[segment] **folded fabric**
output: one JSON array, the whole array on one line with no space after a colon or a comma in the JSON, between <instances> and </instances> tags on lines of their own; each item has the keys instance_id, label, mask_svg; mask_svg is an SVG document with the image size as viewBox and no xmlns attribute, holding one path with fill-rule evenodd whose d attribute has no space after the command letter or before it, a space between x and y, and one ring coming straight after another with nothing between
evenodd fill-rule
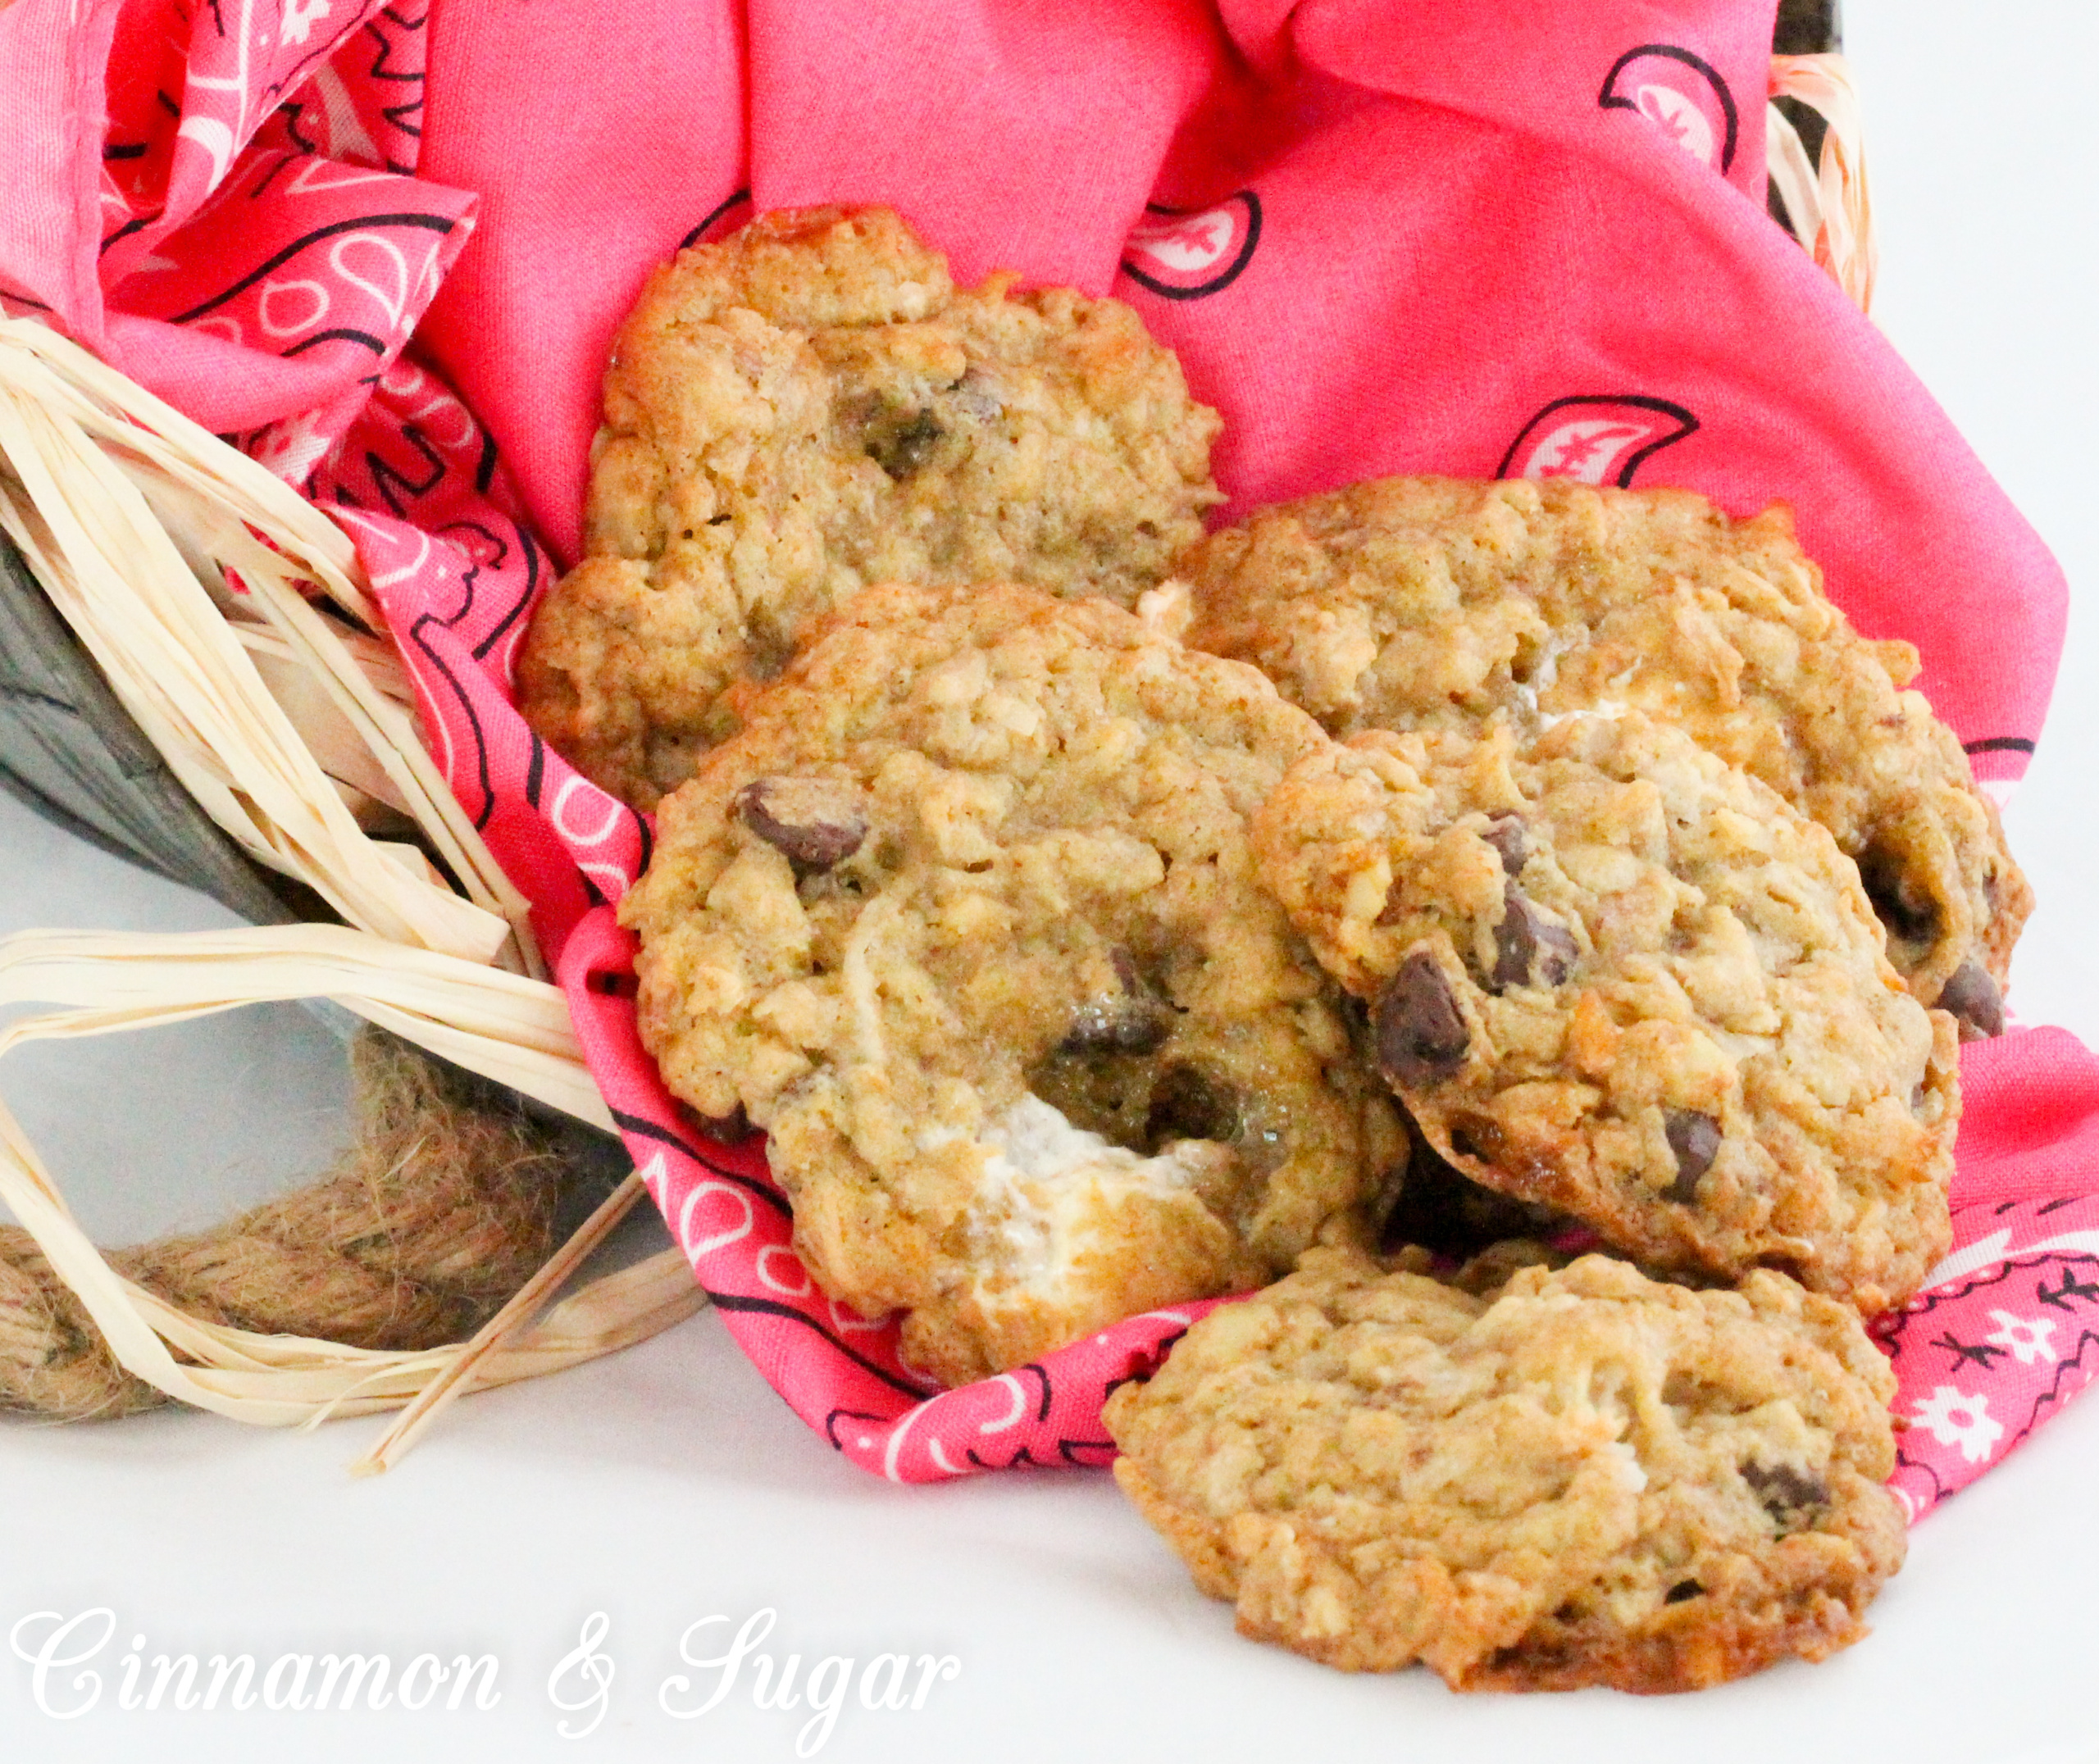
<instances>
[{"instance_id":1,"label":"folded fabric","mask_svg":"<svg viewBox=\"0 0 2099 1764\"><path fill-rule=\"evenodd\" d=\"M896 1359L893 1330L830 1304L801 1266L760 1145L708 1143L663 1091L635 1035L630 943L609 910L649 858L650 826L549 752L511 706L511 664L535 598L573 552L608 337L652 265L763 208L836 200L895 206L971 280L996 266L1131 301L1227 422L1216 464L1234 511L1371 475L1408 471L1691 486L1737 513L1786 499L1834 598L1866 634L1915 641L1925 691L2000 794L2024 771L2054 678L2066 608L2061 574L1911 373L1764 210L1763 130L1772 0L1614 0L1552 10L1496 0L1397 7L1369 0L1085 0L1049 11L1015 0L945 0L873 11L836 0L398 9L362 0L19 0L0 15L0 139L13 199L0 218L0 307L41 314L303 489L355 538L415 681L426 733L455 789L535 909L595 1072L658 1201L740 1342L794 1407L857 1463L906 1481L1010 1465L1104 1462L1104 1393L1151 1364L1199 1307L1138 1318L988 1383L933 1396ZM1968 1049L1953 1253L1910 1310L1882 1321L1908 1425L1896 1485L1915 1516L2001 1457L2099 1366L2099 1064L2061 1031L2037 1030Z\"/></svg>"}]
</instances>

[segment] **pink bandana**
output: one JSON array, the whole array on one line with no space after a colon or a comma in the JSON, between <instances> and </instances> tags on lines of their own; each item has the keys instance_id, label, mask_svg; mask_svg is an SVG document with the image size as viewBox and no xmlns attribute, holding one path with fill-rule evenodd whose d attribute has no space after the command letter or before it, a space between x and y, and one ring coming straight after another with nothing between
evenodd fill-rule
<instances>
[{"instance_id":1,"label":"pink bandana","mask_svg":"<svg viewBox=\"0 0 2099 1764\"><path fill-rule=\"evenodd\" d=\"M630 940L610 909L649 858L651 827L549 752L511 707L511 665L535 597L572 555L608 338L651 266L764 208L840 200L894 205L972 281L995 267L1130 301L1227 421L1216 463L1234 512L1375 475L1423 471L1693 487L1739 514L1780 498L1860 630L1917 643L1924 689L1999 794L2024 771L2059 657L2066 598L2056 566L1891 348L1761 209L1770 0L1596 0L1577 8L1486 0L1400 9L1373 0L928 1L889 9L817 0L411 7L358 0L20 0L0 14L0 307L43 314L155 392L240 443L339 517L357 542L412 675L431 748L511 876L533 899L590 1061L653 1194L729 1326L795 1411L857 1463L908 1482L1012 1466L1104 1463L1104 1394L1151 1366L1203 1306L1138 1317L994 1380L935 1395L897 1360L894 1327L841 1311L809 1280L759 1143L713 1144L668 1097L635 1039ZM1952 1253L1911 1307L1878 1325L1901 1381L1899 1492L1914 1517L2001 1458L2099 1368L2099 1062L2062 1031L2038 1029L1968 1049Z\"/></svg>"}]
</instances>

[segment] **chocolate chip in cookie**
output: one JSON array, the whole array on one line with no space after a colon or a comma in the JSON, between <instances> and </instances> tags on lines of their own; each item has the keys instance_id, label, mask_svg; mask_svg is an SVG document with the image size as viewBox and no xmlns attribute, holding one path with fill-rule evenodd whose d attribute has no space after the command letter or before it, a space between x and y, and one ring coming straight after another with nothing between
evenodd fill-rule
<instances>
[{"instance_id":1,"label":"chocolate chip in cookie","mask_svg":"<svg viewBox=\"0 0 2099 1764\"><path fill-rule=\"evenodd\" d=\"M1209 471L1217 415L1191 399L1173 354L1150 339L1131 307L1062 289L1021 289L1004 273L971 289L954 286L944 259L885 209L828 207L764 213L733 235L686 250L652 276L619 331L604 382L604 422L593 444L583 557L536 607L517 666L521 710L546 740L590 780L645 810L738 726L742 695L781 670L812 622L867 585L894 580L950 584L1006 579L1067 597L1104 596L1127 608L1167 578L1179 550L1200 537L1202 511L1221 498Z\"/></svg>"},{"instance_id":2,"label":"chocolate chip in cookie","mask_svg":"<svg viewBox=\"0 0 2099 1764\"><path fill-rule=\"evenodd\" d=\"M1494 930L1496 957L1491 975L1492 989L1499 993L1514 987L1558 987L1573 972L1579 949L1573 934L1564 925L1533 903L1513 880L1505 883L1503 917Z\"/></svg>"},{"instance_id":3,"label":"chocolate chip in cookie","mask_svg":"<svg viewBox=\"0 0 2099 1764\"><path fill-rule=\"evenodd\" d=\"M1496 850L1505 874L1513 879L1519 874L1528 857L1528 841L1521 817L1513 814L1503 814L1492 818L1481 834L1483 839Z\"/></svg>"},{"instance_id":4,"label":"chocolate chip in cookie","mask_svg":"<svg viewBox=\"0 0 2099 1764\"><path fill-rule=\"evenodd\" d=\"M1853 1312L1772 1272L1752 1272L1737 1290L1689 1291L1593 1254L1556 1269L1532 1261L1478 1292L1342 1251L1314 1248L1286 1280L1197 1321L1147 1383L1122 1385L1105 1407L1118 1483L1213 1596L1236 1602L1241 1631L1347 1671L1390 1671L1423 1661L1456 1689L1687 1690L1746 1675L1793 1655L1818 1660L1864 1635L1863 1612L1905 1553L1905 1517L1883 1480L1893 1467L1892 1373Z\"/></svg>"},{"instance_id":5,"label":"chocolate chip in cookie","mask_svg":"<svg viewBox=\"0 0 2099 1764\"><path fill-rule=\"evenodd\" d=\"M868 831L866 796L859 789L829 778L789 776L760 778L738 790L733 802L739 818L754 833L786 856L800 874L827 871L858 852Z\"/></svg>"},{"instance_id":6,"label":"chocolate chip in cookie","mask_svg":"<svg viewBox=\"0 0 2099 1764\"><path fill-rule=\"evenodd\" d=\"M1419 949L1406 957L1378 996L1375 1024L1379 1067L1400 1086L1431 1084L1452 1075L1464 1066L1468 1046L1468 1031L1450 981L1432 953Z\"/></svg>"},{"instance_id":7,"label":"chocolate chip in cookie","mask_svg":"<svg viewBox=\"0 0 2099 1764\"><path fill-rule=\"evenodd\" d=\"M1783 1534L1811 1528L1817 1516L1827 1511L1832 1498L1827 1481L1820 1476L1784 1463L1767 1466L1751 1461L1742 1465L1740 1474Z\"/></svg>"},{"instance_id":8,"label":"chocolate chip in cookie","mask_svg":"<svg viewBox=\"0 0 2099 1764\"><path fill-rule=\"evenodd\" d=\"M1110 951L1110 963L1118 983L1114 991L1085 1000L1073 1008L1071 1027L1057 1047L1063 1054L1111 1052L1145 1054L1156 1051L1171 1033L1172 1008L1145 980L1128 951L1118 948Z\"/></svg>"},{"instance_id":9,"label":"chocolate chip in cookie","mask_svg":"<svg viewBox=\"0 0 2099 1764\"><path fill-rule=\"evenodd\" d=\"M1953 972L1937 998L1937 1007L1951 1014L1959 1024L1960 1039L1964 1042L1994 1038L2004 1033L2005 1016L2001 993L1988 970L1972 957Z\"/></svg>"},{"instance_id":10,"label":"chocolate chip in cookie","mask_svg":"<svg viewBox=\"0 0 2099 1764\"><path fill-rule=\"evenodd\" d=\"M1722 1135L1719 1123L1710 1114L1693 1110L1670 1109L1664 1112L1664 1135L1675 1162L1676 1175L1666 1192L1668 1199L1686 1205L1694 1204L1696 1199L1698 1183L1711 1166L1719 1150Z\"/></svg>"}]
</instances>

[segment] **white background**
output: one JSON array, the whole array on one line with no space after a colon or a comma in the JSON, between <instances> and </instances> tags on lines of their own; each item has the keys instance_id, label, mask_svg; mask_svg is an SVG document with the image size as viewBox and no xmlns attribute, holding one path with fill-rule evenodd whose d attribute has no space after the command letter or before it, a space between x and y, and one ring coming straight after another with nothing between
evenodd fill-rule
<instances>
[{"instance_id":1,"label":"white background","mask_svg":"<svg viewBox=\"0 0 2099 1764\"><path fill-rule=\"evenodd\" d=\"M1530 1756L1628 1763L1902 1757L1906 1764L2076 1764L2099 1757L2099 1724L2086 1684L2099 1631L2099 1399L2083 1403L1915 1532L1910 1565L1874 1608L1875 1636L1843 1657L1688 1698L1455 1698L1424 1673L1353 1680L1241 1641L1101 1475L1004 1476L929 1491L886 1486L845 1466L806 1432L705 1316L611 1362L462 1404L395 1473L365 1483L343 1473L379 1422L285 1436L180 1412L65 1430L0 1424L0 1626L30 1611L114 1607L122 1626L98 1663L107 1675L134 1634L166 1653L496 1653L504 1694L489 1713L119 1714L55 1723L34 1707L26 1667L0 1651L0 1755L27 1759L446 1759L790 1757L802 1715L756 1712L741 1683L722 1708L683 1723L656 1703L687 1623L776 1609L770 1651L805 1655L955 1654L963 1670L917 1714L845 1709L821 1757L1267 1760L1287 1752L1402 1760ZM1851 0L1846 34L1864 89L1883 267L1876 316L2056 552L2074 584L2069 648L2045 739L2007 822L2041 901L2015 966L2015 1008L2099 1042L2099 925L2094 916L2097 530L2093 519L2099 165L2090 89L2099 31L2082 0L1978 6ZM341 1130L339 1048L296 1006L9 1063L0 1085L104 1242L201 1225L318 1166ZM0 924L200 928L223 915L69 840L0 798ZM594 1612L610 1616L612 1716L581 1743L558 1738L546 1679Z\"/></svg>"}]
</instances>

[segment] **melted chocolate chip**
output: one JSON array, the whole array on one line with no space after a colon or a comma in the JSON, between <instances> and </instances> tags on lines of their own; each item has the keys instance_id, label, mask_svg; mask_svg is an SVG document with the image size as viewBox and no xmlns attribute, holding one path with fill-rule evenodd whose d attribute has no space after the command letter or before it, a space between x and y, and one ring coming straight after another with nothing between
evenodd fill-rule
<instances>
[{"instance_id":1,"label":"melted chocolate chip","mask_svg":"<svg viewBox=\"0 0 2099 1764\"><path fill-rule=\"evenodd\" d=\"M1380 1069L1391 1083L1402 1086L1426 1085L1449 1077L1464 1065L1468 1043L1468 1031L1450 983L1433 957L1425 950L1417 950L1405 960L1377 1000L1376 1016L1377 1058Z\"/></svg>"},{"instance_id":2,"label":"melted chocolate chip","mask_svg":"<svg viewBox=\"0 0 2099 1764\"><path fill-rule=\"evenodd\" d=\"M1505 916L1495 932L1496 957L1491 980L1497 992L1515 986L1558 986L1572 971L1578 952L1575 938L1564 925L1531 902L1512 880L1505 883Z\"/></svg>"},{"instance_id":3,"label":"melted chocolate chip","mask_svg":"<svg viewBox=\"0 0 2099 1764\"><path fill-rule=\"evenodd\" d=\"M1232 1091L1197 1066L1178 1062L1161 1071L1153 1085L1145 1124L1145 1139L1152 1153L1173 1140L1191 1139L1229 1142L1237 1138L1241 1124L1238 1099Z\"/></svg>"},{"instance_id":4,"label":"melted chocolate chip","mask_svg":"<svg viewBox=\"0 0 2099 1764\"><path fill-rule=\"evenodd\" d=\"M1481 837L1496 851L1505 874L1513 878L1521 871L1529 855L1529 844L1523 821L1513 813L1496 817L1482 832Z\"/></svg>"},{"instance_id":5,"label":"melted chocolate chip","mask_svg":"<svg viewBox=\"0 0 2099 1764\"><path fill-rule=\"evenodd\" d=\"M1810 1528L1819 1512L1828 1507L1831 1493L1826 1483L1814 1474L1783 1465L1767 1466L1751 1462L1741 1466L1741 1475L1762 1506L1784 1532Z\"/></svg>"},{"instance_id":6,"label":"melted chocolate chip","mask_svg":"<svg viewBox=\"0 0 2099 1764\"><path fill-rule=\"evenodd\" d=\"M1148 1053L1154 1051L1167 1039L1172 1027L1172 1007L1149 988L1128 952L1118 948L1111 952L1111 961L1121 986L1118 992L1081 1003L1074 1010L1072 1025L1059 1045L1059 1052L1074 1055L1100 1052Z\"/></svg>"},{"instance_id":7,"label":"melted chocolate chip","mask_svg":"<svg viewBox=\"0 0 2099 1764\"><path fill-rule=\"evenodd\" d=\"M759 778L744 785L732 799L735 812L746 828L786 856L800 875L826 871L858 851L869 830L864 797L853 786L831 779Z\"/></svg>"},{"instance_id":8,"label":"melted chocolate chip","mask_svg":"<svg viewBox=\"0 0 2099 1764\"><path fill-rule=\"evenodd\" d=\"M1719 1124L1712 1116L1701 1112L1672 1108L1664 1112L1664 1134L1677 1164L1677 1176L1664 1193L1667 1199L1685 1205L1695 1203L1698 1182L1716 1159L1722 1137Z\"/></svg>"},{"instance_id":9,"label":"melted chocolate chip","mask_svg":"<svg viewBox=\"0 0 2099 1764\"><path fill-rule=\"evenodd\" d=\"M1937 934L1940 912L1930 896L1905 876L1900 859L1880 846L1869 846L1857 858L1861 880L1870 902L1891 936L1913 943L1930 943Z\"/></svg>"},{"instance_id":10,"label":"melted chocolate chip","mask_svg":"<svg viewBox=\"0 0 2099 1764\"><path fill-rule=\"evenodd\" d=\"M922 409L908 412L899 412L870 424L864 448L892 480L901 480L927 466L946 430L930 411Z\"/></svg>"},{"instance_id":11,"label":"melted chocolate chip","mask_svg":"<svg viewBox=\"0 0 2099 1764\"><path fill-rule=\"evenodd\" d=\"M1382 1227L1380 1247L1388 1253L1409 1243L1462 1261L1498 1242L1518 1239L1549 1239L1565 1224L1561 1215L1499 1193L1469 1179L1441 1155L1409 1116L1409 1157L1397 1198ZM1473 1140L1460 1129L1457 1134L1470 1147Z\"/></svg>"},{"instance_id":12,"label":"melted chocolate chip","mask_svg":"<svg viewBox=\"0 0 2099 1764\"><path fill-rule=\"evenodd\" d=\"M1493 1116L1468 1111L1454 1112L1447 1125L1451 1153L1489 1168L1492 1174L1488 1178L1500 1191L1532 1200L1541 1200L1563 1189L1565 1174L1555 1161L1550 1145L1524 1141L1509 1134ZM1562 1229L1573 1222L1565 1220Z\"/></svg>"},{"instance_id":13,"label":"melted chocolate chip","mask_svg":"<svg viewBox=\"0 0 2099 1764\"><path fill-rule=\"evenodd\" d=\"M1673 1584L1668 1589L1664 1596L1664 1604L1678 1603L1702 1595L1705 1590L1701 1583L1694 1579L1687 1579Z\"/></svg>"},{"instance_id":14,"label":"melted chocolate chip","mask_svg":"<svg viewBox=\"0 0 2099 1764\"><path fill-rule=\"evenodd\" d=\"M1957 968L1944 984L1937 1000L1937 1007L1951 1013L1959 1023L1960 1039L1964 1042L1993 1038L2003 1033L2005 1024L2002 996L1996 982L1978 959L1970 957Z\"/></svg>"}]
</instances>

